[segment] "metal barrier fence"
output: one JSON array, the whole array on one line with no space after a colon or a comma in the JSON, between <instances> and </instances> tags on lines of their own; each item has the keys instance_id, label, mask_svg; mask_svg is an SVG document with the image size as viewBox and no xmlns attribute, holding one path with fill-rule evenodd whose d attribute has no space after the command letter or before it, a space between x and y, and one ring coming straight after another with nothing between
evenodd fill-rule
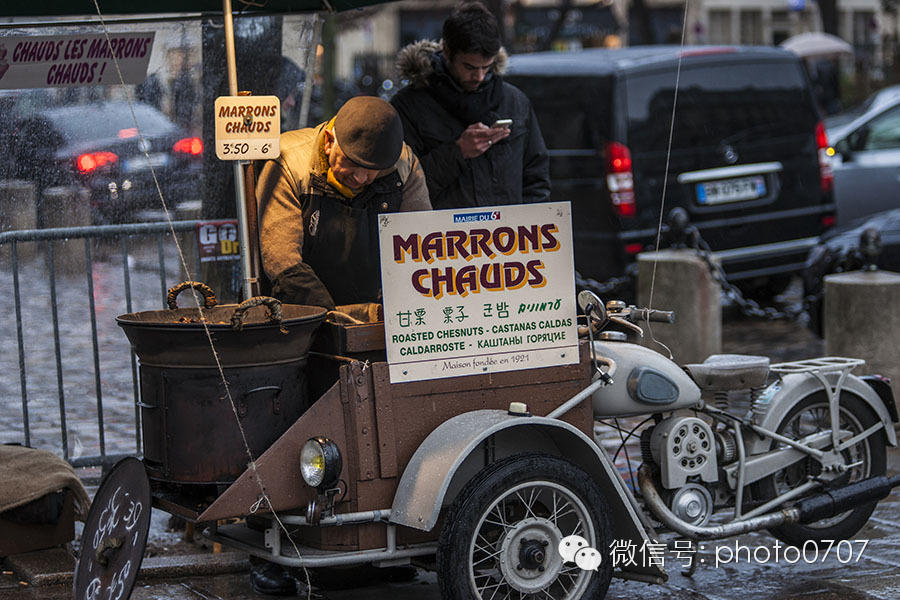
<instances>
[{"instance_id":1,"label":"metal barrier fence","mask_svg":"<svg viewBox=\"0 0 900 600\"><path fill-rule=\"evenodd\" d=\"M177 277L184 277L180 258L170 258L176 247L171 242L171 232L186 233L182 246L192 247L198 220L161 222L0 232L0 263L8 261L12 283L21 410L20 420L16 418L14 402L7 402L12 390L11 360L5 360L0 381L5 406L0 423L5 439L39 447L52 445L50 430L59 427L60 446L53 448L75 467L105 465L125 456L141 453L141 438L137 360L112 318L102 320L98 328L98 298L102 298L104 315L116 310L135 313L133 288L138 281L142 289L139 302L153 301L142 309L158 309L152 281L158 278L161 305L164 309L167 290ZM117 385L115 422L120 429L113 444L109 444L109 413L105 414L104 389ZM130 364L130 373L101 371L101 353L109 357L108 363ZM50 416L50 372L54 367L58 420ZM121 261L121 288L125 298L115 298L113 268ZM90 352L84 346L84 324L78 319L85 307L89 316ZM67 378L81 380L75 399L67 404ZM49 304L49 325L53 346L52 356L43 344L48 322L42 308ZM80 448L95 450L97 454L83 455L69 446L73 432ZM10 350L9 327L4 327L1 342L4 354ZM188 269L199 273L199 256L192 251ZM87 379L92 379L94 402L87 402ZM86 294L78 293L78 276L85 276ZM44 393L28 395L37 378ZM133 427L133 451L123 437ZM74 412L79 428L70 430L70 418ZM87 427L96 411L96 432ZM78 240L83 241L83 262L77 252ZM122 423L126 412L134 412L128 423ZM13 437L19 425L22 438ZM20 260L20 254L28 254L27 260ZM62 260L68 261L60 274ZM104 290L94 289L97 282ZM85 375L92 367L92 376ZM65 312L61 321L60 308ZM77 306L82 300L87 306Z\"/></svg>"}]
</instances>

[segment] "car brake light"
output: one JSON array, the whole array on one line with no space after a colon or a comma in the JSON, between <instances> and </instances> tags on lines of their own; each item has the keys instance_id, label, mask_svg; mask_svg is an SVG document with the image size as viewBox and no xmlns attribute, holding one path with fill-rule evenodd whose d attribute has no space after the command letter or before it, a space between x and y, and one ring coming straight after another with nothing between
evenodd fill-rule
<instances>
[{"instance_id":1,"label":"car brake light","mask_svg":"<svg viewBox=\"0 0 900 600\"><path fill-rule=\"evenodd\" d=\"M102 152L87 153L79 155L76 159L76 165L80 173L85 174L92 172L97 169L106 165L114 163L119 159L115 153L107 151L100 151Z\"/></svg>"},{"instance_id":2,"label":"car brake light","mask_svg":"<svg viewBox=\"0 0 900 600\"><path fill-rule=\"evenodd\" d=\"M137 128L126 128L118 131L117 137L121 139L127 139L138 136Z\"/></svg>"},{"instance_id":3,"label":"car brake light","mask_svg":"<svg viewBox=\"0 0 900 600\"><path fill-rule=\"evenodd\" d=\"M177 153L188 154L195 156L201 155L203 151L203 144L201 139L196 137L184 138L177 141L173 147L173 151Z\"/></svg>"},{"instance_id":4,"label":"car brake light","mask_svg":"<svg viewBox=\"0 0 900 600\"><path fill-rule=\"evenodd\" d=\"M815 134L818 151L818 155L820 171L820 182L822 191L827 193L832 190L834 181L831 156L834 154L828 143L827 136L825 129L824 124L821 120L816 126Z\"/></svg>"},{"instance_id":5,"label":"car brake light","mask_svg":"<svg viewBox=\"0 0 900 600\"><path fill-rule=\"evenodd\" d=\"M643 244L639 243L631 243L625 245L625 252L629 255L636 255L640 253L643 249Z\"/></svg>"},{"instance_id":6,"label":"car brake light","mask_svg":"<svg viewBox=\"0 0 900 600\"><path fill-rule=\"evenodd\" d=\"M833 227L836 223L836 216L832 214L826 215L821 218L821 222L824 228L828 228Z\"/></svg>"},{"instance_id":7,"label":"car brake light","mask_svg":"<svg viewBox=\"0 0 900 600\"><path fill-rule=\"evenodd\" d=\"M628 217L634 216L636 212L633 184L632 163L630 152L626 146L618 142L608 142L605 148L607 180L607 186L610 193L610 200L614 210L619 216Z\"/></svg>"}]
</instances>

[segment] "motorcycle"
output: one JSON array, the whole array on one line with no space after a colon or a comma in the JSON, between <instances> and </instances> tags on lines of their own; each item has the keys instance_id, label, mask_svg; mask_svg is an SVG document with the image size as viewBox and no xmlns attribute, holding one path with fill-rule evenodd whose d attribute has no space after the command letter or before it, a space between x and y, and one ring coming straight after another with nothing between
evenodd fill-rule
<instances>
[{"instance_id":1,"label":"motorcycle","mask_svg":"<svg viewBox=\"0 0 900 600\"><path fill-rule=\"evenodd\" d=\"M686 541L713 540L765 529L780 541L793 546L851 539L866 523L878 502L900 483L900 476L886 478L886 445L897 446L893 424L899 421L889 380L878 376L856 376L851 371L865 362L853 358L828 357L771 364L767 357L744 355L712 355L702 363L679 366L658 352L633 342L644 333L640 324L652 321L673 322L673 313L637 308L615 300L604 305L592 291L582 291L577 300L588 322L580 332L589 337L597 378L609 381L592 394L594 417L597 421L651 415L628 433L640 438L641 465L637 470L637 497L642 508L663 526L654 529L669 530Z\"/></svg>"}]
</instances>

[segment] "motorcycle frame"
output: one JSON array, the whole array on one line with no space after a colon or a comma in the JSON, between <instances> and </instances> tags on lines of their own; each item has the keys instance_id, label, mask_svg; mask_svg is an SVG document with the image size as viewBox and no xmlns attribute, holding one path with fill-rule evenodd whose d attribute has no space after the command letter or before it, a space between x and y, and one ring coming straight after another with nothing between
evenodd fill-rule
<instances>
[{"instance_id":1,"label":"motorcycle frame","mask_svg":"<svg viewBox=\"0 0 900 600\"><path fill-rule=\"evenodd\" d=\"M742 514L744 487L785 468L802 458L798 453L820 460L827 454L814 446L830 444L842 450L884 430L888 445L897 446L896 432L889 425L893 421L891 412L885 401L864 381L850 373L851 369L864 364L863 360L838 357L828 357L775 364L769 370L778 375L778 379L767 387L750 418L742 418L705 403L695 410L727 425L734 435L738 457L736 461L720 468L726 473L725 482L735 494L734 517L723 525L711 527L697 527L683 521L668 510L645 468L639 475L640 486L649 510L669 526L691 539L720 539L797 520L800 514L790 509L774 510L781 505L814 490L822 485L821 478L808 477L808 481ZM823 390L828 397L830 427L828 432L816 434L802 442L778 434L775 430L794 406L812 394ZM865 401L877 416L876 423L851 438L841 441L839 423L840 397L845 391ZM771 441L782 442L789 447L770 451Z\"/></svg>"}]
</instances>

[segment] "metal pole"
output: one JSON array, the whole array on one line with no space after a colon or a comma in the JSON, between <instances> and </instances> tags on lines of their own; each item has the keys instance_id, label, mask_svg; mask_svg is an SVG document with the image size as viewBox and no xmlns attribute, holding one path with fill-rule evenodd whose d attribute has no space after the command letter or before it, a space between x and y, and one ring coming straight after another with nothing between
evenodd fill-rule
<instances>
[{"instance_id":1,"label":"metal pole","mask_svg":"<svg viewBox=\"0 0 900 600\"><path fill-rule=\"evenodd\" d=\"M310 126L309 122L309 114L312 89L315 84L316 55L324 19L317 12L312 23L311 42L311 46L307 53L307 59L305 69L305 77L301 108L299 120L299 128L304 128Z\"/></svg>"},{"instance_id":2,"label":"metal pole","mask_svg":"<svg viewBox=\"0 0 900 600\"><path fill-rule=\"evenodd\" d=\"M250 298L252 294L251 290L252 284L250 273L249 234L247 225L245 185L242 165L240 161L233 161L233 165L239 236L241 251L242 290L242 301ZM223 0L226 52L226 64L229 88L229 95L238 97L234 34L231 0Z\"/></svg>"}]
</instances>

